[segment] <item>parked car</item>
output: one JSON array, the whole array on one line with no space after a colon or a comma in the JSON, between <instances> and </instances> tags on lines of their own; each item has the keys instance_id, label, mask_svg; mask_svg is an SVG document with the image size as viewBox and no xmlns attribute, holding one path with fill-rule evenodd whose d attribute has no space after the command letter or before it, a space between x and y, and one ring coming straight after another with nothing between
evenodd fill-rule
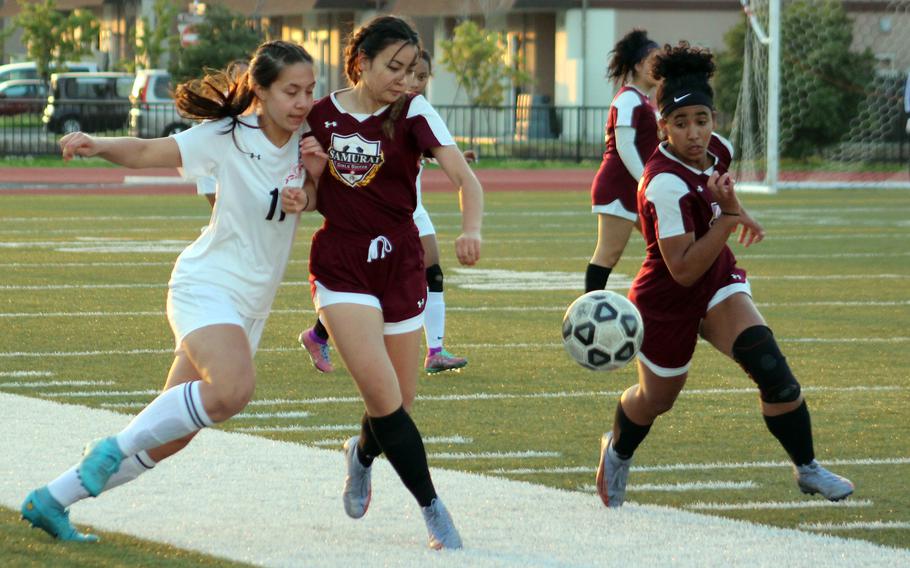
<instances>
[{"instance_id":1,"label":"parked car","mask_svg":"<svg viewBox=\"0 0 910 568\"><path fill-rule=\"evenodd\" d=\"M36 64L33 62L22 62L20 63L13 63L4 65L0 65L0 83L13 80L39 79ZM98 72L98 67L97 63L91 62L68 62L65 69L56 69L56 64L51 63L51 71L70 72Z\"/></svg>"},{"instance_id":2,"label":"parked car","mask_svg":"<svg viewBox=\"0 0 910 568\"><path fill-rule=\"evenodd\" d=\"M131 107L129 114L129 135L142 138L152 138L169 136L187 129L194 125L192 121L181 116L178 112L172 95L171 76L166 70L141 70L137 72L130 97Z\"/></svg>"},{"instance_id":3,"label":"parked car","mask_svg":"<svg viewBox=\"0 0 910 568\"><path fill-rule=\"evenodd\" d=\"M42 120L48 130L55 133L67 133L77 131L93 132L122 129L126 129L129 112L129 96L135 78L133 74L109 72L105 73L68 73L52 74L49 93Z\"/></svg>"},{"instance_id":4,"label":"parked car","mask_svg":"<svg viewBox=\"0 0 910 568\"><path fill-rule=\"evenodd\" d=\"M0 115L13 115L35 113L40 113L45 105L47 97L47 87L43 81L35 79L27 80L12 80L0 83Z\"/></svg>"}]
</instances>

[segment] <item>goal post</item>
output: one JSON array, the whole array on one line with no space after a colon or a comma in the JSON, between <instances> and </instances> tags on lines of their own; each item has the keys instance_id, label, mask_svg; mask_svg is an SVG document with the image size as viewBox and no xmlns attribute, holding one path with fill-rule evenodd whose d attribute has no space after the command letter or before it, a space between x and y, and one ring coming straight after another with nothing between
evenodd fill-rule
<instances>
[{"instance_id":1,"label":"goal post","mask_svg":"<svg viewBox=\"0 0 910 568\"><path fill-rule=\"evenodd\" d=\"M730 136L738 154L734 170L740 190L770 193L789 188L910 188L910 135L904 129L907 119L902 103L910 60L910 0L871 2L853 2L846 0L740 0L746 17L741 84Z\"/></svg>"}]
</instances>

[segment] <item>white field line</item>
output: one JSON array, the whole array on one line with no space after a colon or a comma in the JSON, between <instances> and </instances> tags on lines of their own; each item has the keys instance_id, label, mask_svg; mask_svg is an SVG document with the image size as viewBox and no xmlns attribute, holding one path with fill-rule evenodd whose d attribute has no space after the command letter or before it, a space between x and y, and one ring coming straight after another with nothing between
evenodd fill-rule
<instances>
[{"instance_id":1,"label":"white field line","mask_svg":"<svg viewBox=\"0 0 910 568\"><path fill-rule=\"evenodd\" d=\"M95 261L97 262L56 262L52 263L42 262L22 262L0 263L0 268L31 268L46 269L61 268L65 269L81 267L111 267L120 268L143 267L174 267L174 261L147 261L123 262ZM296 265L308 264L308 260L292 259L287 264L298 264Z\"/></svg>"},{"instance_id":2,"label":"white field line","mask_svg":"<svg viewBox=\"0 0 910 568\"><path fill-rule=\"evenodd\" d=\"M771 510L817 508L854 508L871 507L874 503L870 500L848 500L836 502L822 500L779 502L775 501L767 502L721 503L705 503L701 502L685 505L686 509L701 511L722 511L745 510Z\"/></svg>"},{"instance_id":3,"label":"white field line","mask_svg":"<svg viewBox=\"0 0 910 568\"><path fill-rule=\"evenodd\" d=\"M84 317L161 317L166 315L165 311L114 311L56 312L0 312L0 318L51 318ZM755 305L760 308L777 307L853 307L858 308L910 306L910 300L894 300L892 301L818 301L796 302L759 302ZM470 313L503 312L533 313L544 312L564 312L568 306L446 306L446 312ZM271 314L289 315L306 314L314 314L315 309L272 309Z\"/></svg>"},{"instance_id":4,"label":"white field line","mask_svg":"<svg viewBox=\"0 0 910 568\"><path fill-rule=\"evenodd\" d=\"M764 462L741 462L687 463L667 464L650 466L632 465L630 470L638 472L668 472L691 471L734 470L765 468L792 468L792 463L785 461L766 461ZM518 468L489 470L487 474L500 475L527 475L550 474L586 474L595 472L597 467L587 466L571 466L567 467L533 468ZM910 456L899 458L825 459L825 466L858 465L868 466L877 465L910 465Z\"/></svg>"},{"instance_id":5,"label":"white field line","mask_svg":"<svg viewBox=\"0 0 910 568\"><path fill-rule=\"evenodd\" d=\"M32 216L0 217L0 222L20 222L33 223L38 219L56 224L63 222L81 222L94 223L104 221L137 221L141 220L160 221L209 221L210 215L110 215L104 216L86 215L84 216L38 217ZM894 213L894 208L885 206L876 207L830 206L823 207L809 206L805 207L795 206L784 210L768 207L749 208L749 212L754 215L762 216L777 215L811 215L833 213L852 215L859 213ZM545 216L576 217L593 220L592 212L582 204L578 209L537 211L495 211L485 212L484 216L497 217L534 217ZM460 218L461 214L457 212L440 211L432 213L434 218L442 218L447 217Z\"/></svg>"},{"instance_id":6,"label":"white field line","mask_svg":"<svg viewBox=\"0 0 910 568\"><path fill-rule=\"evenodd\" d=\"M246 433L267 433L290 432L310 432L333 431L356 431L361 428L361 424L348 424L306 425L295 424L284 426L257 426L233 428L232 431Z\"/></svg>"},{"instance_id":7,"label":"white field line","mask_svg":"<svg viewBox=\"0 0 910 568\"><path fill-rule=\"evenodd\" d=\"M428 454L429 458L441 460L477 460L500 459L521 459L544 458L556 458L561 457L561 453L552 451L518 451L516 452L487 452L447 453L438 453Z\"/></svg>"},{"instance_id":8,"label":"white field line","mask_svg":"<svg viewBox=\"0 0 910 568\"><path fill-rule=\"evenodd\" d=\"M110 386L116 384L114 381L107 380L103 381L91 380L73 380L69 381L62 381L6 382L0 382L0 388L22 388L31 389L53 387L73 387L78 386L82 387L93 386Z\"/></svg>"},{"instance_id":9,"label":"white field line","mask_svg":"<svg viewBox=\"0 0 910 568\"><path fill-rule=\"evenodd\" d=\"M429 436L423 438L424 445L448 444L467 445L473 444L473 439L469 437L455 436ZM307 445L320 447L341 448L346 439L337 439L333 438L306 442Z\"/></svg>"},{"instance_id":10,"label":"white field line","mask_svg":"<svg viewBox=\"0 0 910 568\"><path fill-rule=\"evenodd\" d=\"M41 291L64 290L113 289L135 289L164 288L168 285L163 282L157 283L80 284L34 285L0 285L0 290L11 291ZM880 273L882 274L838 274L816 275L764 275L749 276L749 280L789 280L796 281L811 280L815 281L824 280L828 281L851 280L897 280L910 279L910 274ZM453 277L454 284L463 287L478 287L471 283L471 277L476 275L481 277L494 276L504 272L520 274L526 271L516 271L497 269L453 269L457 276ZM309 281L283 281L281 287L296 287L309 286ZM579 278L583 279L583 273L565 272L551 272L547 274L558 274L566 277ZM516 287L510 282L507 287L504 283L502 289L514 291ZM540 291L551 291L555 288L545 287L543 282Z\"/></svg>"},{"instance_id":11,"label":"white field line","mask_svg":"<svg viewBox=\"0 0 910 568\"><path fill-rule=\"evenodd\" d=\"M161 393L159 390L143 390L121 391L113 391L101 390L99 391L54 392L36 393L41 396L51 398L84 398L107 397L154 397Z\"/></svg>"},{"instance_id":12,"label":"white field line","mask_svg":"<svg viewBox=\"0 0 910 568\"><path fill-rule=\"evenodd\" d=\"M733 481L710 481L708 482L674 483L670 484L631 484L627 486L627 491L636 492L681 492L704 491L717 491L736 490L757 489L761 486L753 481L745 481L741 482ZM582 485L577 488L588 493L595 493L597 488L593 485Z\"/></svg>"},{"instance_id":13,"label":"white field line","mask_svg":"<svg viewBox=\"0 0 910 568\"><path fill-rule=\"evenodd\" d=\"M869 565L898 566L910 564L910 552L856 540L778 528L663 507L628 504L619 511L607 510L593 496L444 469L433 470L434 483L452 514L466 546L462 551L441 553L427 549L425 527L413 500L385 459L375 462L373 476L374 496L369 515L354 523L344 513L338 498L345 467L343 453L206 428L187 449L121 489L73 505L70 518L78 525L108 530L240 562L270 567L319 565L328 568L364 565L450 567L600 566L618 550L635 550L623 558L624 567L719 565L808 567ZM80 454L83 442L118 431L127 422L125 416L105 411L0 393L0 429L4 434L4 451L0 453L0 504L17 511L26 493L67 469ZM209 479L217 471L217 481L186 486L185 479ZM513 514L515 503L532 504ZM263 515L261 511L282 511L281 515Z\"/></svg>"},{"instance_id":14,"label":"white field line","mask_svg":"<svg viewBox=\"0 0 910 568\"><path fill-rule=\"evenodd\" d=\"M173 349L134 349L126 350L80 351L0 352L0 358L55 357L126 356L173 354ZM821 338L777 338L778 343L858 344L899 343L910 342L910 337L897 336L891 337ZM474 349L502 349L506 350L521 349L537 350L546 348L551 349L563 349L562 343L465 343L459 344L459 348ZM256 353L280 353L299 352L301 348L291 347L281 348L261 348Z\"/></svg>"},{"instance_id":15,"label":"white field line","mask_svg":"<svg viewBox=\"0 0 910 568\"><path fill-rule=\"evenodd\" d=\"M429 402L488 401L529 399L561 399L614 397L622 394L622 390L610 391L566 391L535 393L476 393L437 395L417 395L416 401ZM361 397L322 397L306 399L264 399L251 401L248 406L305 406L310 405L362 403ZM907 390L909 386L893 385L867 386L855 385L846 387L803 386L802 392L823 393L897 392ZM157 394L158 391L141 390L137 391L120 391L112 394L107 391L99 391L80 393L38 393L43 396L61 398L71 397L146 396L150 393ZM756 388L716 388L714 389L691 389L682 391L681 396L752 395L758 394ZM102 403L103 408L137 408L145 406L142 402Z\"/></svg>"},{"instance_id":16,"label":"white field line","mask_svg":"<svg viewBox=\"0 0 910 568\"><path fill-rule=\"evenodd\" d=\"M249 413L242 413L233 417L233 419L248 420L263 420L276 419L299 418L304 418L311 417L312 413L305 411L288 411L286 412Z\"/></svg>"},{"instance_id":17,"label":"white field line","mask_svg":"<svg viewBox=\"0 0 910 568\"><path fill-rule=\"evenodd\" d=\"M803 530L822 531L842 531L865 530L899 530L910 529L910 522L892 521L871 521L867 522L824 523L800 523L799 528Z\"/></svg>"},{"instance_id":18,"label":"white field line","mask_svg":"<svg viewBox=\"0 0 910 568\"><path fill-rule=\"evenodd\" d=\"M0 268L11 268L66 269L80 267L114 267L119 268L142 267L173 267L174 261L154 261L142 262L62 262L56 263L36 262L22 262L0 263ZM740 252L743 259L770 260L797 259L825 259L850 258L886 258L910 256L910 251L901 252L865 252L820 254L802 253L758 254L750 252ZM553 262L554 258L545 256L497 256L486 258L484 262L513 262L517 261L538 262ZM589 260L591 256L579 256L577 257L560 257L560 260L567 260L584 261ZM642 261L645 257L641 255L623 255L623 259L633 261ZM306 264L309 260L291 259L288 264L295 265Z\"/></svg>"},{"instance_id":19,"label":"white field line","mask_svg":"<svg viewBox=\"0 0 910 568\"><path fill-rule=\"evenodd\" d=\"M55 372L43 371L33 371L30 370L26 371L0 371L0 377L17 378L29 378L33 377L38 378L50 377L55 375Z\"/></svg>"}]
</instances>

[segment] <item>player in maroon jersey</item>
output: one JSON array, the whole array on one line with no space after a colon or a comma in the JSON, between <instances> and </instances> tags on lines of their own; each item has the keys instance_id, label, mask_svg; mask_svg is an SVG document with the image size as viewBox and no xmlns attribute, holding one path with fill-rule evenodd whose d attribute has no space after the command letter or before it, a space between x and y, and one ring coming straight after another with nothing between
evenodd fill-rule
<instances>
[{"instance_id":1,"label":"player in maroon jersey","mask_svg":"<svg viewBox=\"0 0 910 568\"><path fill-rule=\"evenodd\" d=\"M612 269L619 260L629 239L633 226L638 224L636 190L646 162L658 144L656 111L648 98L656 83L650 73L652 56L658 45L648 38L645 31L636 29L624 36L615 46L610 60L608 77L620 88L612 101L605 129L605 150L602 163L593 181L591 189L592 211L598 215L598 239L594 253L586 270L585 291L604 289Z\"/></svg>"},{"instance_id":2,"label":"player in maroon jersey","mask_svg":"<svg viewBox=\"0 0 910 568\"><path fill-rule=\"evenodd\" d=\"M745 272L737 267L734 255L726 243L731 233L741 226L739 242L746 246L762 241L765 230L742 208L734 189L734 181L727 172L733 155L730 144L712 132L715 122L713 91L708 82L715 69L711 53L682 43L676 48L666 47L658 54L653 73L659 81L657 99L662 117L659 124L667 139L647 162L637 194L647 255L628 295L641 311L644 323L644 338L638 360L639 382L621 394L612 431L602 436L601 458L596 477L597 490L605 505L614 507L622 505L631 457L657 417L670 410L684 385L698 335L739 364L758 386L764 422L792 459L798 486L805 493L819 493L831 500L841 500L854 492L851 481L825 470L815 461L810 418L801 390L771 332L753 302Z\"/></svg>"},{"instance_id":3,"label":"player in maroon jersey","mask_svg":"<svg viewBox=\"0 0 910 568\"><path fill-rule=\"evenodd\" d=\"M347 76L353 87L335 92L315 104L308 121L314 136L330 157L320 181L317 207L326 219L322 228L314 234L310 256L310 278L314 303L365 402L361 433L345 442L347 473L343 495L346 513L355 519L365 515L371 496L371 463L382 452L420 504L433 548L461 548L461 540L451 518L434 490L421 436L408 411L415 397L423 315L427 294L422 247L412 215L417 204L416 181L421 155L432 155L460 191L463 208L463 233L455 240L456 256L463 265L473 265L479 258L481 241L482 189L438 114L422 96L406 92L420 53L419 37L412 27L400 18L385 15L374 19L351 35L345 52Z\"/></svg>"},{"instance_id":4,"label":"player in maroon jersey","mask_svg":"<svg viewBox=\"0 0 910 568\"><path fill-rule=\"evenodd\" d=\"M428 290L426 308L424 314L424 326L427 345L427 352L424 362L424 370L429 374L458 369L467 365L468 359L451 354L443 345L445 333L445 306L443 288L443 274L435 228L430 217L421 200L421 179L424 163L428 160L422 157L416 180L417 196L417 206L413 216L423 248L426 277ZM314 326L301 332L297 340L308 352L315 368L320 372L329 373L334 370L329 353L329 333L321 319L317 317ZM424 95L432 72L432 58L426 50L422 50L409 86L409 92ZM463 154L467 162L473 162L478 158L473 150L465 150Z\"/></svg>"}]
</instances>

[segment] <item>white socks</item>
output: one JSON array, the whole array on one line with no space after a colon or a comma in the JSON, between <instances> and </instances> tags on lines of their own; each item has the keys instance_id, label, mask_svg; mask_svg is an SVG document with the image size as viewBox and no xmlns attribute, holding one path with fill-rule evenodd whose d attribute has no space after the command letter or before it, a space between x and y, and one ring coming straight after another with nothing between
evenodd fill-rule
<instances>
[{"instance_id":1,"label":"white socks","mask_svg":"<svg viewBox=\"0 0 910 568\"><path fill-rule=\"evenodd\" d=\"M427 297L427 302L424 314L424 325L428 350L442 348L445 334L445 305L443 292L428 292Z\"/></svg>"},{"instance_id":2,"label":"white socks","mask_svg":"<svg viewBox=\"0 0 910 568\"><path fill-rule=\"evenodd\" d=\"M214 424L205 412L199 392L200 381L192 381L174 387L162 393L131 421L129 425L116 436L117 445L125 456L131 456L145 450L152 449L200 430Z\"/></svg>"},{"instance_id":3,"label":"white socks","mask_svg":"<svg viewBox=\"0 0 910 568\"><path fill-rule=\"evenodd\" d=\"M89 494L82 485L78 475L78 463L47 485L48 489L53 498L66 508L83 499L88 498ZM105 492L135 479L143 473L153 468L156 464L144 450L123 460L117 472L111 476L103 489Z\"/></svg>"}]
</instances>

